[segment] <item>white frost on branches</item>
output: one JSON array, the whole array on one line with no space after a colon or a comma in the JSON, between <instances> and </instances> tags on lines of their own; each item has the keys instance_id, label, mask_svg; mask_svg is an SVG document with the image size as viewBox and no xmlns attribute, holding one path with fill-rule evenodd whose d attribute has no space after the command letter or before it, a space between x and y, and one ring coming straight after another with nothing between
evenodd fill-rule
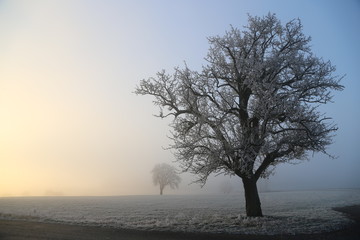
<instances>
[{"instance_id":1,"label":"white frost on branches","mask_svg":"<svg viewBox=\"0 0 360 240\"><path fill-rule=\"evenodd\" d=\"M331 90L342 90L343 86L339 84L342 77L334 75L335 67L329 62L315 56L310 49L310 38L303 34L300 20L292 20L283 26L273 13L262 18L249 16L249 25L242 31L233 27L223 37L217 36L209 38L210 48L206 59L207 63L200 72L191 70L186 66L182 69L177 67L172 75L163 71L158 73L156 77L141 81L136 90L137 94L155 96L154 103L160 107L159 117L173 116L172 129L173 149L175 149L177 160L181 163L184 170L197 174L200 182L205 183L209 174L222 172L256 180L260 177L267 177L273 167L279 163L307 159L307 152L326 152L326 146L331 145L332 133L338 129L327 117L318 111L318 107L331 101Z\"/></svg>"}]
</instances>

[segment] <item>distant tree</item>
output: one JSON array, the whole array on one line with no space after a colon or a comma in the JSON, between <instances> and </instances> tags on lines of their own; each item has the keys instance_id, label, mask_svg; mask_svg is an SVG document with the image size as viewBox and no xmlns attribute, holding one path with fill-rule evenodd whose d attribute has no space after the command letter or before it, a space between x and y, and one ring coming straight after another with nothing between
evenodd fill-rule
<instances>
[{"instance_id":1,"label":"distant tree","mask_svg":"<svg viewBox=\"0 0 360 240\"><path fill-rule=\"evenodd\" d=\"M166 186L169 185L171 189L177 188L181 180L180 175L179 177L177 173L175 167L174 167L166 163L156 164L152 171L153 175L153 182L155 186L159 185L160 189L160 195L163 195L163 191Z\"/></svg>"},{"instance_id":2,"label":"distant tree","mask_svg":"<svg viewBox=\"0 0 360 240\"><path fill-rule=\"evenodd\" d=\"M239 176L242 180L245 194L247 216L263 216L256 183L260 177L268 177L277 164L286 162L308 159L308 152L322 152L326 154L326 146L331 145L332 133L338 129L324 114L320 113L318 107L331 101L331 90L342 90L343 86L339 84L342 77L334 76L335 68L331 63L315 56L310 49L310 38L303 35L301 21L297 19L282 25L273 13L261 18L249 16L248 24L243 31L232 27L223 37L217 36L209 38L210 48L204 65L201 72L193 71L186 66L182 69L176 68L173 74L167 74L163 71L159 72L156 77L141 81L136 90L137 94L155 96L154 103L160 107L159 117L163 118L173 116L172 129L173 148L177 159L184 170L197 174L199 181L204 184L211 173L222 173Z\"/></svg>"}]
</instances>

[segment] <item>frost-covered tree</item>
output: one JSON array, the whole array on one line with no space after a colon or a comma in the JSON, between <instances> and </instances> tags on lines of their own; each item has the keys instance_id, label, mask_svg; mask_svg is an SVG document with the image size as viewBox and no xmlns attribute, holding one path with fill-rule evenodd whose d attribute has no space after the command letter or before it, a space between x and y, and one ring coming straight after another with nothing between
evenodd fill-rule
<instances>
[{"instance_id":1,"label":"frost-covered tree","mask_svg":"<svg viewBox=\"0 0 360 240\"><path fill-rule=\"evenodd\" d=\"M177 188L181 180L180 175L179 177L177 173L175 167L174 167L166 163L156 164L152 171L153 177L153 182L155 186L159 185L160 189L160 195L163 195L163 191L166 186L169 185L171 189Z\"/></svg>"},{"instance_id":2,"label":"frost-covered tree","mask_svg":"<svg viewBox=\"0 0 360 240\"><path fill-rule=\"evenodd\" d=\"M168 74L163 71L159 72L156 77L141 81L136 90L137 94L154 96L154 103L160 107L159 117L164 118L173 115L172 130L172 147L183 169L197 175L200 182L204 184L211 173L222 173L239 176L242 180L245 194L247 216L263 216L256 183L260 177L268 177L277 164L307 159L310 152L322 152L326 154L326 146L331 145L332 133L338 129L330 118L319 112L319 106L332 100L331 90L342 90L343 86L339 84L341 77L334 75L335 67L329 62L314 55L310 47L310 38L303 34L301 21L296 19L282 25L273 13L261 18L249 16L248 24L243 31L233 27L223 36L209 37L210 48L206 58L207 63L200 72L190 70L187 65L183 68L176 68L174 74Z\"/></svg>"}]
</instances>

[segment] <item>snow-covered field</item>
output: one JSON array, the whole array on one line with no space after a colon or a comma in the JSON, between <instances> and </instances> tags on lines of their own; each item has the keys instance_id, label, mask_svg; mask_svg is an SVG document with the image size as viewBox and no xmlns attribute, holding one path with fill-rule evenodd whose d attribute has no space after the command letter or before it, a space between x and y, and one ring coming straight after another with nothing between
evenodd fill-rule
<instances>
[{"instance_id":1,"label":"snow-covered field","mask_svg":"<svg viewBox=\"0 0 360 240\"><path fill-rule=\"evenodd\" d=\"M326 191L304 191L282 192L268 192L260 194L265 218L245 218L243 195L209 195L135 196L96 197L34 197L0 198L0 219L24 219L32 221L40 221L61 222L87 225L108 226L122 228L149 230L191 231L212 232L242 233L251 234L286 234L322 232L338 229L350 221L340 213L332 210L331 208L355 204L360 204L360 190L330 190Z\"/></svg>"}]
</instances>

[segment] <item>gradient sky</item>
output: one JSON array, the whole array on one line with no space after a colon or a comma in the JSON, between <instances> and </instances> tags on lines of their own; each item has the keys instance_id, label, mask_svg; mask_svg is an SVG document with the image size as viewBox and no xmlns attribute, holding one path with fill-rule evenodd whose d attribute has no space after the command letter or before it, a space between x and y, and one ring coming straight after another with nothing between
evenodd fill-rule
<instances>
[{"instance_id":1,"label":"gradient sky","mask_svg":"<svg viewBox=\"0 0 360 240\"><path fill-rule=\"evenodd\" d=\"M237 0L207 1L203 0L161 1L130 0L126 1L51 0L18 1L0 0L0 196L45 195L99 195L156 194L158 189L151 184L151 169L157 163L174 161L173 155L162 148L170 144L167 137L170 119L164 120L152 117L158 110L152 103L151 97L136 96L133 92L140 80L153 76L158 71L164 69L170 72L177 66L183 66L185 60L191 69L200 70L209 47L206 36L222 35L230 26L241 27L247 24L247 14L262 16L270 12L276 13L283 23L295 18L301 18L304 28L304 33L312 37L313 52L336 65L338 75L346 75L342 83L345 87L344 91L335 93L334 103L321 108L338 123L339 131L328 151L339 157L335 160L316 153L311 160L297 165L283 165L278 167L275 173L265 184L271 190L289 189L360 187L360 123L360 84L358 72L360 68L360 2L356 0L338 1L321 0L281 1ZM220 185L230 181L235 189L241 189L240 181L234 177L230 180L226 177L212 177L204 188L189 184L195 177L186 173L178 191L164 191L170 193L197 193L218 192Z\"/></svg>"}]
</instances>

